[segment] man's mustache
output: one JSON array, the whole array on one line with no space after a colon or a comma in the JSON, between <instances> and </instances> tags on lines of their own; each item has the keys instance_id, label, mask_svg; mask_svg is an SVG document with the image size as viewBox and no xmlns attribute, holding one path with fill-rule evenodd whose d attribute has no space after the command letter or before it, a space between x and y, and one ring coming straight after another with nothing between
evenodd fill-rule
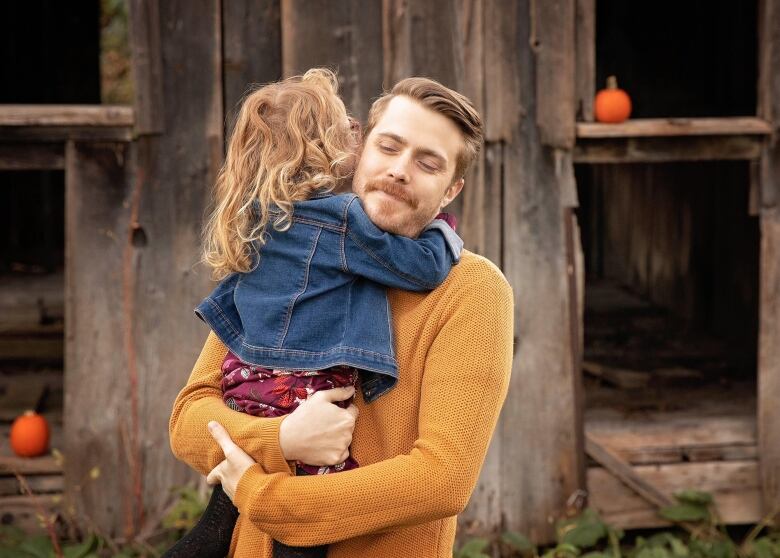
<instances>
[{"instance_id":1,"label":"man's mustache","mask_svg":"<svg viewBox=\"0 0 780 558\"><path fill-rule=\"evenodd\" d=\"M412 209L417 209L419 202L415 196L406 188L401 186L391 179L384 178L367 181L363 192L368 193L375 190L384 192L392 196L400 199L407 203Z\"/></svg>"}]
</instances>

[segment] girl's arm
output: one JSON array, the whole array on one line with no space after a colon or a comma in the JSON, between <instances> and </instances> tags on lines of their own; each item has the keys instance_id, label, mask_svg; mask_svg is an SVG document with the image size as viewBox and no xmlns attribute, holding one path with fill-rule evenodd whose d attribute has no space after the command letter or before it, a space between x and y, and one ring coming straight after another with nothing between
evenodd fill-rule
<instances>
[{"instance_id":1,"label":"girl's arm","mask_svg":"<svg viewBox=\"0 0 780 558\"><path fill-rule=\"evenodd\" d=\"M453 264L459 261L463 243L459 236L442 220L435 220L415 239L392 234L379 229L369 218L363 209L358 198L353 198L347 209L347 224L342 253L342 265L349 272L372 280L386 286L415 291L432 290L445 280Z\"/></svg>"}]
</instances>

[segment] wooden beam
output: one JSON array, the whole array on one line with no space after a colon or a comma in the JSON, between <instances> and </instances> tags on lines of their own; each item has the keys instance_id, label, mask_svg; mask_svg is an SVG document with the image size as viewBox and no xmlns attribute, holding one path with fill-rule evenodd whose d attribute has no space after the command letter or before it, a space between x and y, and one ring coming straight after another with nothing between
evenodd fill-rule
<instances>
[{"instance_id":1,"label":"wooden beam","mask_svg":"<svg viewBox=\"0 0 780 558\"><path fill-rule=\"evenodd\" d=\"M0 143L0 171L15 170L64 170L64 144L59 142L45 143Z\"/></svg>"},{"instance_id":2,"label":"wooden beam","mask_svg":"<svg viewBox=\"0 0 780 558\"><path fill-rule=\"evenodd\" d=\"M69 142L66 149L65 243L66 247L65 312L66 323L65 372L65 455L80 457L65 460L64 471L67 497L80 517L87 517L106 532L120 533L132 508L127 509L133 478L131 464L134 455L128 454L131 413L127 358L123 342L125 327L122 310L123 293L122 288L123 250L129 224L132 181L124 162L129 161L131 146L124 144L100 144ZM93 466L111 474L111 483L83 483ZM100 333L96 332L96 324L100 324ZM103 379L95 383L95 376Z\"/></svg>"},{"instance_id":3,"label":"wooden beam","mask_svg":"<svg viewBox=\"0 0 780 558\"><path fill-rule=\"evenodd\" d=\"M132 126L134 122L134 112L132 107L115 105L0 105L0 126L66 126L70 127L91 126L100 126L115 127Z\"/></svg>"},{"instance_id":4,"label":"wooden beam","mask_svg":"<svg viewBox=\"0 0 780 558\"><path fill-rule=\"evenodd\" d=\"M767 513L776 509L780 502L780 448L777 442L780 436L780 409L776 403L780 398L780 209L763 209L761 219L761 241L760 264L758 385L758 445L760 457L764 507Z\"/></svg>"},{"instance_id":5,"label":"wooden beam","mask_svg":"<svg viewBox=\"0 0 780 558\"><path fill-rule=\"evenodd\" d=\"M165 126L165 117L163 99L162 56L160 38L160 23L158 2L151 0L131 0L128 4L129 41L131 53L136 118L135 130L138 135L163 133Z\"/></svg>"},{"instance_id":6,"label":"wooden beam","mask_svg":"<svg viewBox=\"0 0 780 558\"><path fill-rule=\"evenodd\" d=\"M69 140L84 141L130 142L133 138L133 128L129 126L41 126L37 125L23 126L10 125L8 126L0 126L0 142L29 143L39 142L44 143L60 142L64 143Z\"/></svg>"},{"instance_id":7,"label":"wooden beam","mask_svg":"<svg viewBox=\"0 0 780 558\"><path fill-rule=\"evenodd\" d=\"M761 156L765 138L758 135L738 135L736 136L617 137L587 137L579 138L573 152L573 158L576 163L650 163L684 161L748 160L758 160Z\"/></svg>"},{"instance_id":8,"label":"wooden beam","mask_svg":"<svg viewBox=\"0 0 780 558\"><path fill-rule=\"evenodd\" d=\"M531 12L533 32L529 42L536 57L535 83L536 87L536 122L539 128L541 142L545 145L562 149L569 149L573 146L575 137L576 104L575 3L570 0L546 0L542 2L533 2Z\"/></svg>"},{"instance_id":9,"label":"wooden beam","mask_svg":"<svg viewBox=\"0 0 780 558\"><path fill-rule=\"evenodd\" d=\"M770 123L760 118L752 117L722 117L718 118L671 118L649 119L634 119L616 124L609 124L593 122L581 122L576 124L576 130L577 138L614 138L667 136L754 135L765 136L772 133L772 127Z\"/></svg>"},{"instance_id":10,"label":"wooden beam","mask_svg":"<svg viewBox=\"0 0 780 558\"><path fill-rule=\"evenodd\" d=\"M671 505L674 501L650 482L636 473L631 465L620 457L616 452L598 442L593 436L585 433L585 447L587 454L640 496L650 503L660 508Z\"/></svg>"},{"instance_id":11,"label":"wooden beam","mask_svg":"<svg viewBox=\"0 0 780 558\"><path fill-rule=\"evenodd\" d=\"M502 438L501 488L503 528L525 533L537 542L554 541L554 520L562 515L571 494L583 487L579 479L585 457L578 447L579 425L574 379L582 372L573 368L577 343L571 328L571 313L578 313L570 290L563 205L552 150L543 146L535 119L515 112L516 123L504 145L503 198L503 271L514 290L517 351L513 364L513 378L523 380L511 382L498 433ZM536 115L539 89L535 82L531 7L541 3L524 0L512 4L516 7L509 12L495 11L496 16L510 20L501 26L514 26L512 32L501 33L506 40L499 63L503 66L495 75L516 76L516 95L487 99L486 111L497 110L508 116L520 106L530 115ZM508 103L494 109L494 103ZM490 86L499 89L502 83ZM551 480L551 465L555 472Z\"/></svg>"},{"instance_id":12,"label":"wooden beam","mask_svg":"<svg viewBox=\"0 0 780 558\"><path fill-rule=\"evenodd\" d=\"M596 66L595 61L596 41L595 37L596 11L596 0L576 0L576 74L577 108L578 119L589 122L594 120L593 106L596 89Z\"/></svg>"},{"instance_id":13,"label":"wooden beam","mask_svg":"<svg viewBox=\"0 0 780 558\"><path fill-rule=\"evenodd\" d=\"M780 65L780 0L760 0L758 11L758 49L758 115L771 123L774 134L765 145L760 165L760 199L762 207L775 207L780 201L780 74L777 70Z\"/></svg>"}]
</instances>

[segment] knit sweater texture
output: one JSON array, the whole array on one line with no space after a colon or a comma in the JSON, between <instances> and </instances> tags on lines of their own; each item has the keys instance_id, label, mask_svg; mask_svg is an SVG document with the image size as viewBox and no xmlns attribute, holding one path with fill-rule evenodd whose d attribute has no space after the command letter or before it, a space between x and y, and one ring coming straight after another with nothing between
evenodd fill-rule
<instances>
[{"instance_id":1,"label":"knit sweater texture","mask_svg":"<svg viewBox=\"0 0 780 558\"><path fill-rule=\"evenodd\" d=\"M475 485L508 388L513 348L513 292L498 268L485 259L464 250L460 264L454 267L445 282L428 294L389 289L400 377L395 389L368 405L357 392L355 402L360 412L350 449L362 467L337 474L297 478L278 445L279 426L284 417L260 418L233 411L222 402L220 366L228 349L211 332L186 386L177 396L170 422L171 447L176 456L204 475L224 459L223 451L208 433L207 422L215 419L227 429L234 441L258 462L243 474L234 496L240 515L233 536L230 556L271 558L272 539L298 546L329 544L329 558L397 558L401 557L452 558L457 514L464 510Z\"/></svg>"}]
</instances>

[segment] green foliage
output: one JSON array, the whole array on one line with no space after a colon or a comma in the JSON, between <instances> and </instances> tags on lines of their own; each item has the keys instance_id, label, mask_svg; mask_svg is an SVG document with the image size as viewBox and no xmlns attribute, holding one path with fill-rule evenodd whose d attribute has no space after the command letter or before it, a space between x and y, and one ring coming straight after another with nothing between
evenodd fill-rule
<instances>
[{"instance_id":1,"label":"green foliage","mask_svg":"<svg viewBox=\"0 0 780 558\"><path fill-rule=\"evenodd\" d=\"M673 494L678 503L661 509L659 513L662 517L670 521L677 522L704 522L711 523L715 520L711 510L713 503L712 496L708 493L692 490L686 490Z\"/></svg>"},{"instance_id":2,"label":"green foliage","mask_svg":"<svg viewBox=\"0 0 780 558\"><path fill-rule=\"evenodd\" d=\"M178 495L176 502L169 512L163 519L162 524L164 528L169 529L189 530L195 525L205 509L207 503L193 487L182 487L174 489L174 493Z\"/></svg>"},{"instance_id":3,"label":"green foliage","mask_svg":"<svg viewBox=\"0 0 780 558\"><path fill-rule=\"evenodd\" d=\"M483 538L473 538L464 543L454 554L454 558L491 558L490 554L485 553L491 543L488 540Z\"/></svg>"},{"instance_id":4,"label":"green foliage","mask_svg":"<svg viewBox=\"0 0 780 558\"><path fill-rule=\"evenodd\" d=\"M501 557L548 558L780 558L780 531L766 531L773 517L764 518L739 544L730 538L724 526L720 524L719 517L711 494L694 490L686 490L674 494L675 504L658 511L661 516L678 524L682 528L659 532L648 537L637 536L632 546L621 546L623 532L604 522L594 509L586 509L578 516L560 521L556 524L556 545L540 551L526 536L515 532L506 532L502 534L496 547L502 550ZM490 555L485 552L491 545L487 539L473 539L474 545L468 540L455 554L455 558L483 558Z\"/></svg>"}]
</instances>

